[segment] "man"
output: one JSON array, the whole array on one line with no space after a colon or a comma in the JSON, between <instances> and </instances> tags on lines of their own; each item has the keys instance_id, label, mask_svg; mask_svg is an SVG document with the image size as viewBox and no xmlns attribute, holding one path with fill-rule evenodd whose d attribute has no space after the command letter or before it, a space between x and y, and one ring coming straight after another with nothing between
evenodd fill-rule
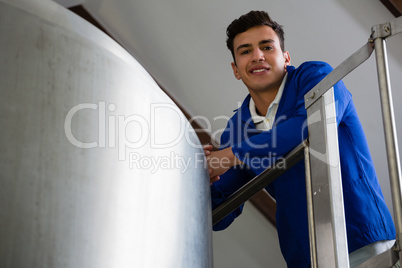
<instances>
[{"instance_id":1,"label":"man","mask_svg":"<svg viewBox=\"0 0 402 268\"><path fill-rule=\"evenodd\" d=\"M333 70L330 66L322 62L306 62L297 68L290 65L290 53L284 50L284 33L282 27L270 18L267 13L259 11L251 11L232 22L227 29L227 45L233 56L232 68L235 77L244 83L250 93L241 106L229 121L227 127L221 137L220 151L212 151L212 145L204 148L210 170L212 203L215 208L235 191L302 142L308 135L305 125L306 119L306 111L304 107L304 95ZM336 115L338 127L339 145L349 252L351 265L353 267L390 248L394 244L395 230L390 213L386 205L377 179L364 133L356 112L351 95L341 81L334 86L335 99L337 103ZM304 164L302 160L265 189L276 199L277 204L276 221L281 250L289 267L309 267L310 263L304 169ZM223 230L241 213L243 205L214 226L214 230Z\"/></svg>"}]
</instances>

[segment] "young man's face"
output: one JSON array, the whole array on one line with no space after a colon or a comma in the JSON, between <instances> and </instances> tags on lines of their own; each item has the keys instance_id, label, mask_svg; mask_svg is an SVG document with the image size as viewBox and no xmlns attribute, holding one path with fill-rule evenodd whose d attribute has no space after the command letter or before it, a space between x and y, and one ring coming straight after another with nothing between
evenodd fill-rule
<instances>
[{"instance_id":1,"label":"young man's face","mask_svg":"<svg viewBox=\"0 0 402 268\"><path fill-rule=\"evenodd\" d=\"M286 66L290 64L290 57L287 51L283 52L280 46L280 42L278 37L274 30L268 26L257 26L249 29L245 32L239 34L235 37L233 42L235 59L236 63L232 62L232 66L235 77L240 80L240 78L250 91L259 92L278 90L286 71Z\"/></svg>"}]
</instances>

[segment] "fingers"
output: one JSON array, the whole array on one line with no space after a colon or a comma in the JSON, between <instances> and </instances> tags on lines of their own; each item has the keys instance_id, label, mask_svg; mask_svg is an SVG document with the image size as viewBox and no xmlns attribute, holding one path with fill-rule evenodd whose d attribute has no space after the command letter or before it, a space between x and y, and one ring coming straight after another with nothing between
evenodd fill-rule
<instances>
[{"instance_id":1,"label":"fingers","mask_svg":"<svg viewBox=\"0 0 402 268\"><path fill-rule=\"evenodd\" d=\"M210 181L210 185L212 185L212 183L217 181L221 178L220 177L219 175L212 174L214 173L214 169L210 168L207 170L209 171ZM206 145L202 147L207 158L208 163L210 158L207 156L210 156L212 154L212 150L214 149L212 145Z\"/></svg>"},{"instance_id":2,"label":"fingers","mask_svg":"<svg viewBox=\"0 0 402 268\"><path fill-rule=\"evenodd\" d=\"M206 150L207 149L208 150L212 150L213 148L213 146L211 145L207 145L203 146L203 149Z\"/></svg>"},{"instance_id":3,"label":"fingers","mask_svg":"<svg viewBox=\"0 0 402 268\"><path fill-rule=\"evenodd\" d=\"M207 145L203 146L204 153L207 157L208 156L210 155L212 150L213 150L213 146L211 145Z\"/></svg>"},{"instance_id":4,"label":"fingers","mask_svg":"<svg viewBox=\"0 0 402 268\"><path fill-rule=\"evenodd\" d=\"M213 171L213 169L209 169L210 181L211 186L212 184L212 183L217 181L221 178L220 177L219 175L212 175Z\"/></svg>"},{"instance_id":5,"label":"fingers","mask_svg":"<svg viewBox=\"0 0 402 268\"><path fill-rule=\"evenodd\" d=\"M218 181L220 178L220 176L215 176L211 178L210 179L210 185L214 184L212 183Z\"/></svg>"}]
</instances>

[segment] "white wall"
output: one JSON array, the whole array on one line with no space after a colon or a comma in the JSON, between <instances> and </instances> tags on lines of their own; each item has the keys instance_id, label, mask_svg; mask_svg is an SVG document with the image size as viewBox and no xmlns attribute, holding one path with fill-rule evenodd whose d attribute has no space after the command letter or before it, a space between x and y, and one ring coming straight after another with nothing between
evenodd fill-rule
<instances>
[{"instance_id":1,"label":"white wall","mask_svg":"<svg viewBox=\"0 0 402 268\"><path fill-rule=\"evenodd\" d=\"M230 54L225 45L225 31L228 24L237 17L253 9L267 10L273 18L283 25L286 33L286 49L290 51L293 65L297 66L305 60L322 60L336 66L362 46L368 40L371 26L388 21L394 18L388 10L377 0L362 0L358 1L338 0L306 1L290 0L274 1L252 0L247 1L217 0L198 1L192 0L149 0L145 1L121 0L86 0L84 6L154 76L161 85L193 115L202 115L211 121L212 133L225 127L225 120L213 120L218 116L231 116L233 111L244 98L247 93L242 83L234 79L230 66ZM277 240L272 233L272 227L255 212L246 213L229 230L215 235L215 267L228 267L228 262L243 267L240 263L252 263L247 267L266 267L265 258L272 252L277 252ZM344 80L352 94L366 133L382 187L387 203L391 207L390 191L387 167L374 54L370 59ZM389 39L389 62L398 134L402 137L402 107L400 103L402 99L402 35ZM256 261L254 252L249 249L251 242L258 245L258 249L264 249L268 255L261 254ZM244 228L254 225L252 233ZM277 257L279 263L282 257Z\"/></svg>"}]
</instances>

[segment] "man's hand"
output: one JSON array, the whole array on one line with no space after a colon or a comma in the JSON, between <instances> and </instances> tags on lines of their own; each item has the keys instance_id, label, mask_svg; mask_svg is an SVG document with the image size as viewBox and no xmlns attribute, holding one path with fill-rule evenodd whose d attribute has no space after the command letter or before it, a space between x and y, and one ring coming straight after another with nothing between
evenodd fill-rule
<instances>
[{"instance_id":1,"label":"man's hand","mask_svg":"<svg viewBox=\"0 0 402 268\"><path fill-rule=\"evenodd\" d=\"M213 147L212 145L204 146L204 152L206 156L210 175L210 180L211 184L216 181L219 180L219 176L223 174L233 166L243 163L233 154L231 147L218 151L212 151Z\"/></svg>"},{"instance_id":2,"label":"man's hand","mask_svg":"<svg viewBox=\"0 0 402 268\"><path fill-rule=\"evenodd\" d=\"M207 160L209 156L210 156L213 149L213 146L211 145L207 145L203 147L205 155L207 158ZM217 181L221 178L218 176L211 177L211 175L213 171L210 167L209 169L210 181L210 185L212 185L212 183Z\"/></svg>"}]
</instances>

